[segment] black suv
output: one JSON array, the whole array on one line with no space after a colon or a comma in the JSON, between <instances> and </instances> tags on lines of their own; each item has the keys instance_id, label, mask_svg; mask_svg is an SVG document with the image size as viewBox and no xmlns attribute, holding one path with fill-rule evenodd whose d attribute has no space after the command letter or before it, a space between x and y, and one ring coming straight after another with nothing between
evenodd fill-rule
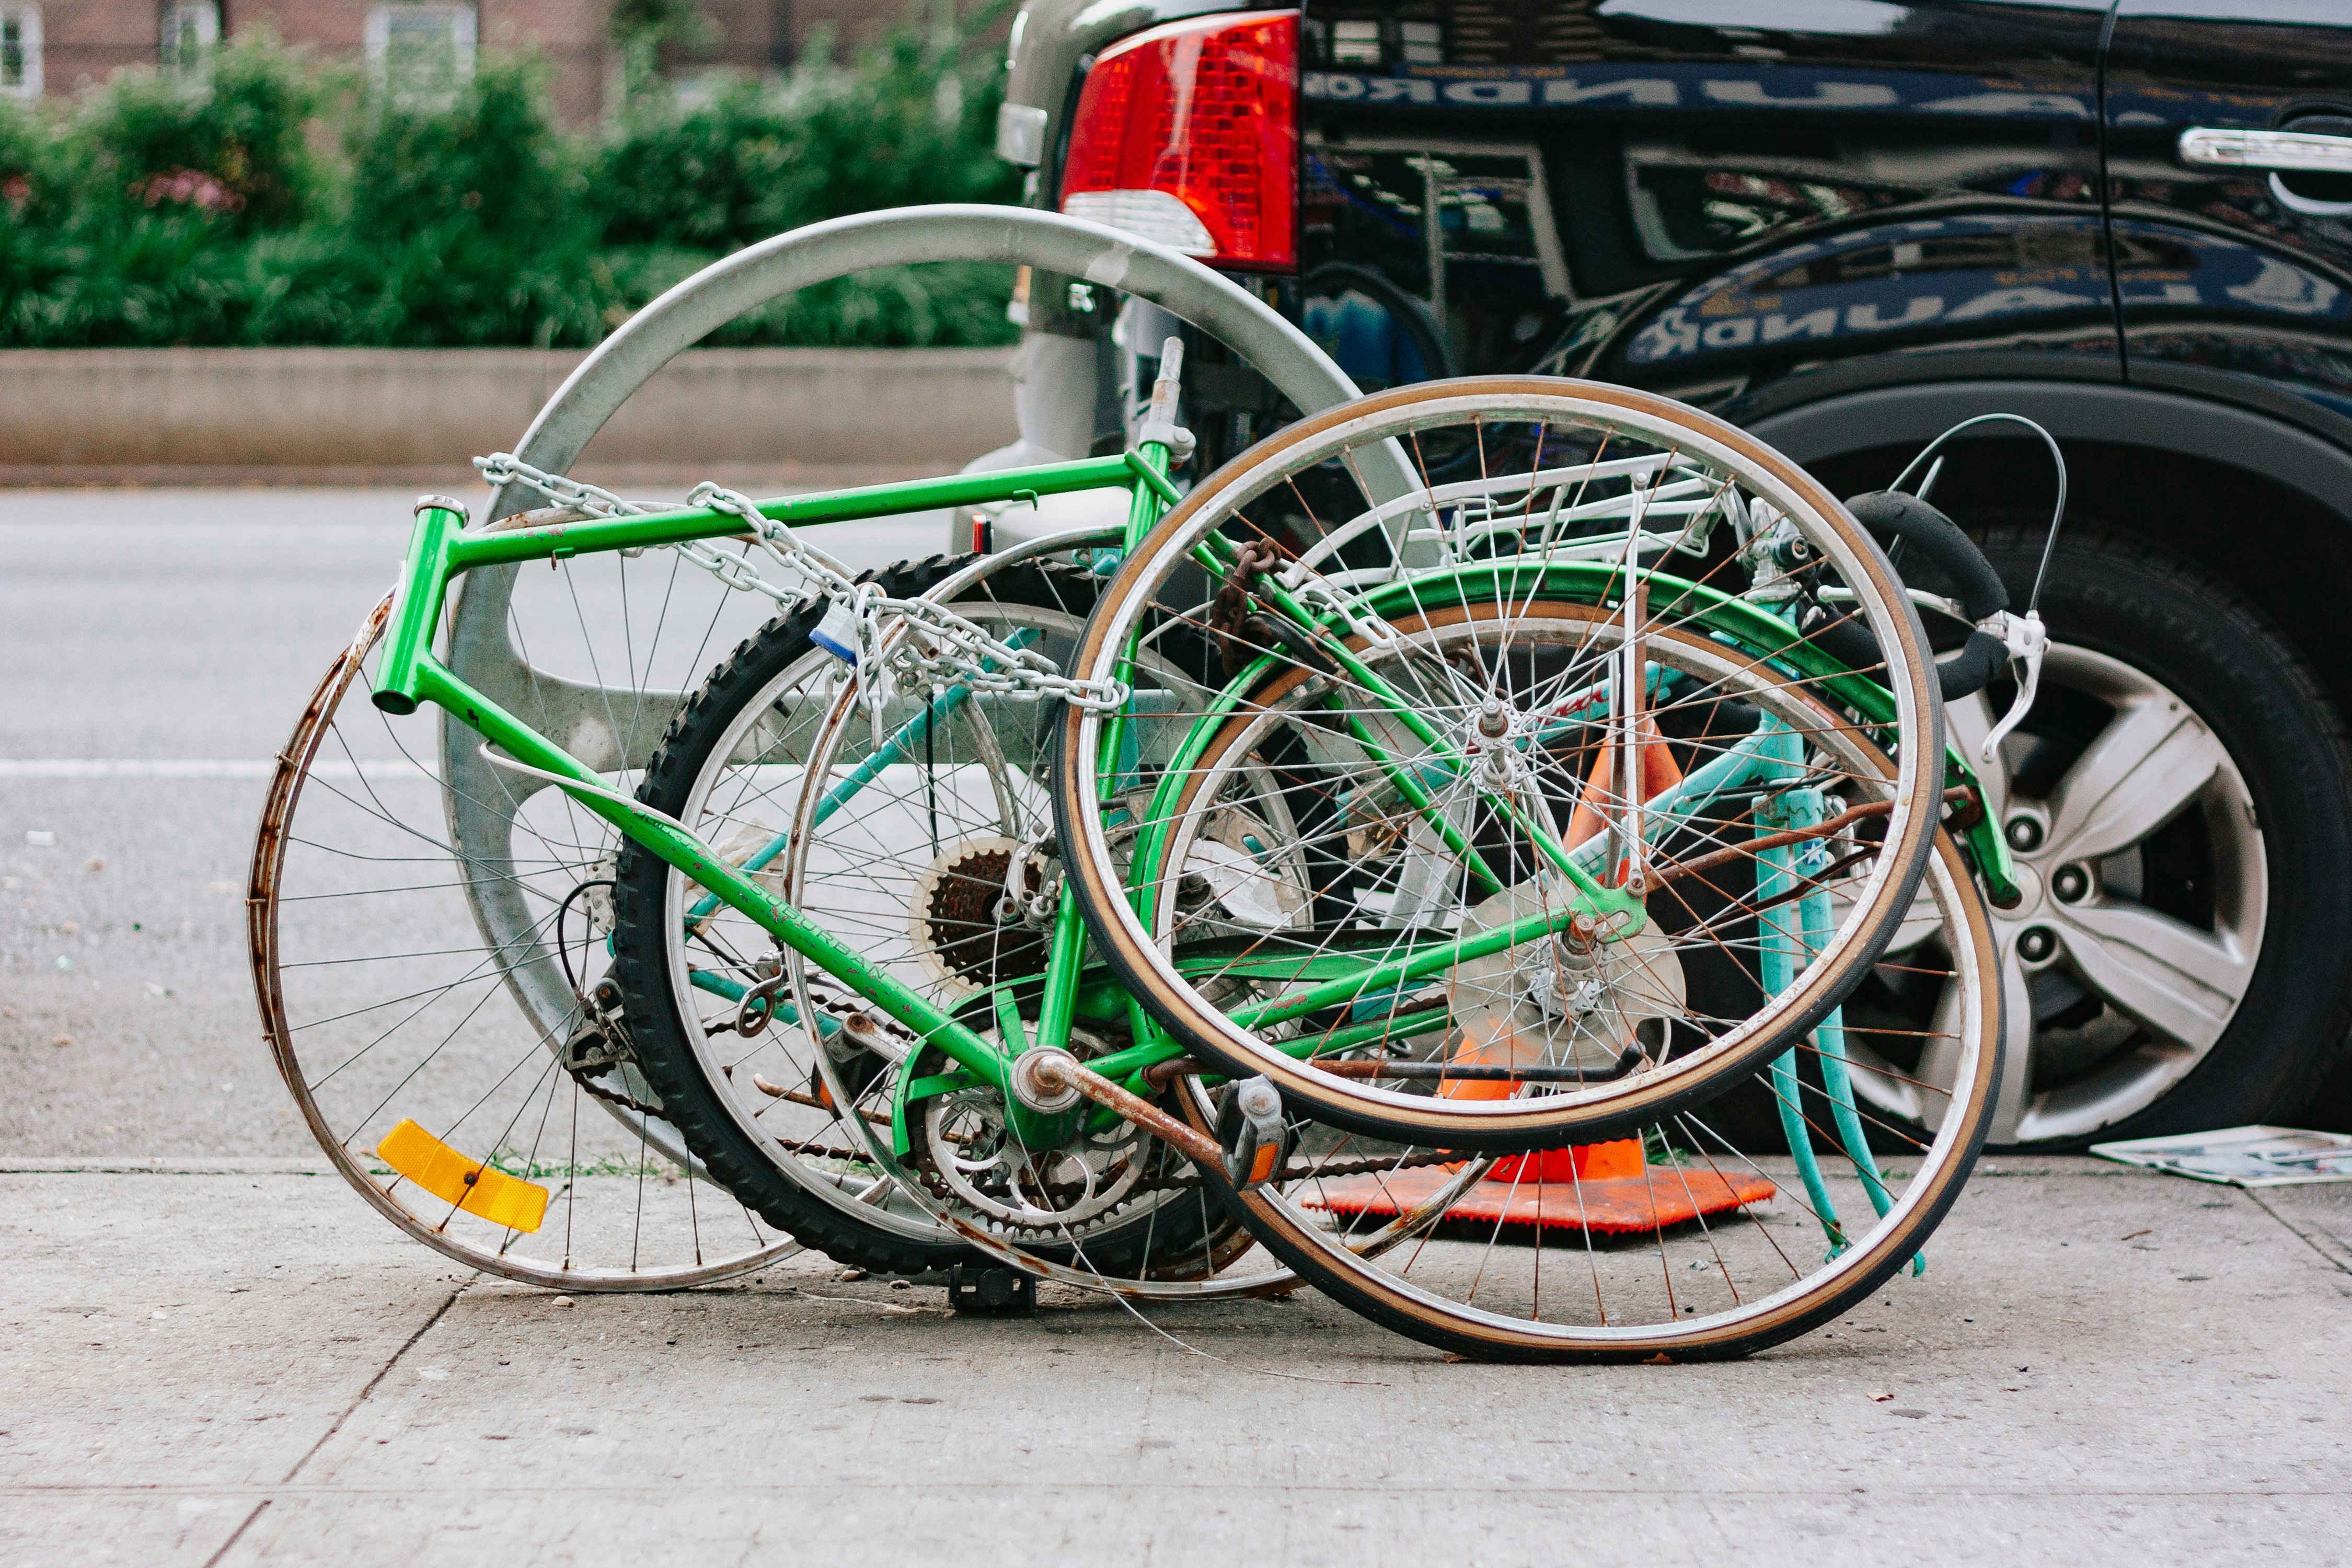
<instances>
[{"instance_id":1,"label":"black suv","mask_svg":"<svg viewBox=\"0 0 2352 1568\"><path fill-rule=\"evenodd\" d=\"M1619 381L1677 396L1746 425L1850 493L1885 483L1919 445L1962 417L2000 408L2031 416L2063 442L2074 495L2041 597L2054 641L2033 718L2006 746L1998 808L2028 879L2026 901L1998 918L2009 982L2010 1066L1996 1142L2049 1147L2298 1116L2337 1064L2352 1007L2352 836L2343 736L2352 688L2352 2L2326 0L1457 0L1280 8L1164 0L1033 0L1017 20L999 151L1034 169L1030 201L1128 227L1241 276L1307 328L1364 387L1468 373L1534 372ZM2042 560L2051 468L2038 442L1990 437L1960 447L1937 490L2021 595ZM1201 344L1192 417L1212 464L1288 416L1262 383ZM1087 289L1048 279L1027 292L1032 348L1096 338L1107 385L1136 384L1120 344L1158 342L1158 321L1108 333ZM1024 436L1048 448L1080 445L1101 400L1055 412L1032 375ZM1955 730L1980 735L2005 692L1956 708Z\"/></svg>"}]
</instances>

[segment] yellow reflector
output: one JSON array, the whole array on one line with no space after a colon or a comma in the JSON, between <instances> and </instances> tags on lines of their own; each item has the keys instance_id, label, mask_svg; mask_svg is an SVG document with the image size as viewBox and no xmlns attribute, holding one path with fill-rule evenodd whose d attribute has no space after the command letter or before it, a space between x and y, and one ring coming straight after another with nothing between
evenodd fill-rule
<instances>
[{"instance_id":1,"label":"yellow reflector","mask_svg":"<svg viewBox=\"0 0 2352 1568\"><path fill-rule=\"evenodd\" d=\"M508 1175L446 1145L412 1120L403 1120L379 1144L376 1153L388 1166L424 1190L463 1210L502 1226L528 1234L540 1229L550 1198L548 1188Z\"/></svg>"},{"instance_id":2,"label":"yellow reflector","mask_svg":"<svg viewBox=\"0 0 2352 1568\"><path fill-rule=\"evenodd\" d=\"M1281 1152L1277 1143L1270 1142L1260 1145L1256 1152L1248 1179L1251 1184L1261 1184L1271 1180L1276 1173L1276 1162Z\"/></svg>"}]
</instances>

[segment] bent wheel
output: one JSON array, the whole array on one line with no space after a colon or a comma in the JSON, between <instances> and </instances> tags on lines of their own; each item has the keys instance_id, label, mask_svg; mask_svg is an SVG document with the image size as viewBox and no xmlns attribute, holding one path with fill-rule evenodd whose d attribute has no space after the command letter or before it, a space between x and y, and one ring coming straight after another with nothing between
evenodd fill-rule
<instances>
[{"instance_id":1,"label":"bent wheel","mask_svg":"<svg viewBox=\"0 0 2352 1568\"><path fill-rule=\"evenodd\" d=\"M569 916L572 941L608 939L613 836L533 778L498 770L464 725L368 729L341 709L373 634L335 666L287 753L256 856L252 943L263 1011L289 1083L323 1145L376 1206L431 1246L509 1277L588 1289L667 1286L719 1277L782 1256L791 1244L729 1203L730 1240L707 1247L690 1155L624 1050L569 1047L588 1022L556 925ZM947 260L1027 261L1150 299L1233 345L1302 407L1323 407L1355 390L1307 341L1258 301L1193 262L1086 222L1005 208L940 207L867 215L799 230L731 256L656 300L592 353L534 421L516 450L526 463L560 475L629 396L671 358L724 321L783 292L866 268ZM555 739L593 769L630 788L711 652L749 626L746 606L680 602L675 555L641 562L603 556L529 579L519 567L473 573L453 591L446 659L459 676ZM495 1187L528 1205L541 1200L488 1179L519 1158L515 1181L541 1184L541 1153L514 1152L527 1124L526 1151L589 1150L552 1164L578 1241L586 1173L635 1173L646 1194L684 1193L676 1221L632 1199L626 1245L594 1253L545 1246L508 1226L473 1234L484 1210L516 1217L473 1193ZM324 1061L317 1044L391 1005L401 990L368 990L375 978L440 963L458 968L402 980L417 997L471 998L461 1020L387 1080L373 1077L437 1016L435 1002L372 1038L341 1041L366 1067ZM412 1104L433 1142L406 1142L415 1163L472 1177L457 1199L425 1201L382 1159L383 1115ZM318 916L361 898L411 901L400 945L370 950ZM401 883L370 888L346 879L316 894L287 891L314 869L399 868ZM483 521L498 527L540 501L509 486ZM457 908L468 910L476 937L428 932ZM345 817L312 845L300 840L332 810ZM495 1114L516 1093L541 1113ZM482 994L504 987L520 1021ZM318 1008L304 998L334 975ZM347 1088L375 1100L335 1102Z\"/></svg>"},{"instance_id":2,"label":"bent wheel","mask_svg":"<svg viewBox=\"0 0 2352 1568\"><path fill-rule=\"evenodd\" d=\"M569 926L562 948L583 963L596 928L610 931L609 898L594 900L604 847L545 799L513 816L513 835L525 847L491 867L466 858L450 840L430 718L385 715L366 702L367 671L391 605L388 598L325 675L279 760L257 843L247 903L250 948L266 1037L297 1106L341 1175L401 1230L457 1261L509 1279L579 1291L669 1289L711 1282L771 1265L799 1247L668 1152L642 1079L608 1056L586 1010L573 999L544 1024L511 1005L504 982L524 942L555 952L560 921ZM508 944L471 937L467 896L481 881L496 880L532 913Z\"/></svg>"}]
</instances>

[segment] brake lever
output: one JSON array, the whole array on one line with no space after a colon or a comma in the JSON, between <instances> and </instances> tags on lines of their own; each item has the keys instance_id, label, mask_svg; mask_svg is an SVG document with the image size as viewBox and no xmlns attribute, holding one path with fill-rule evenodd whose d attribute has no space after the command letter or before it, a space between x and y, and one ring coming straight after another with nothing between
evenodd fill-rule
<instances>
[{"instance_id":1,"label":"brake lever","mask_svg":"<svg viewBox=\"0 0 2352 1568\"><path fill-rule=\"evenodd\" d=\"M1990 731L1980 747L1979 761L1991 763L1999 745L2030 714L2038 692L2038 683L2048 645L2047 630L2037 611L2029 610L2020 616L2000 611L1979 623L1979 628L2001 638L2013 668L2018 668L2018 693L2006 714Z\"/></svg>"},{"instance_id":2,"label":"brake lever","mask_svg":"<svg viewBox=\"0 0 2352 1568\"><path fill-rule=\"evenodd\" d=\"M1981 747L1980 761L1990 763L2000 743L2029 715L2037 696L2040 673L2048 645L2047 631L2038 613L2039 598L2064 516L2068 488L2068 472L2061 447L2046 429L2022 416L2002 412L1966 419L1946 430L1912 459L1888 489L1897 493L1924 463L1928 468L1916 494L1923 501L1942 472L1945 461L1940 450L1962 431L1988 423L2011 423L2022 426L2042 438L2053 461L2056 482L2055 500L2040 564L2022 616L2000 611L1977 623L1979 629L2001 639L2012 668L2018 667L2019 691L2006 716L1990 731Z\"/></svg>"}]
</instances>

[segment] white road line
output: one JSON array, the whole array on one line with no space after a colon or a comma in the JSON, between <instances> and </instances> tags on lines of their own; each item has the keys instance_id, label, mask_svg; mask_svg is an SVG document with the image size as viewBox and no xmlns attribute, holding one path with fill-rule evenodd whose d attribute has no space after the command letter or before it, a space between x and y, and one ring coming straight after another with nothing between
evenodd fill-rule
<instances>
[{"instance_id":1,"label":"white road line","mask_svg":"<svg viewBox=\"0 0 2352 1568\"><path fill-rule=\"evenodd\" d=\"M0 759L0 780L266 780L274 776L279 763L274 759ZM377 781L408 777L437 782L437 777L405 759L353 763L347 759L320 759L310 772L320 779L347 780L362 777Z\"/></svg>"}]
</instances>

